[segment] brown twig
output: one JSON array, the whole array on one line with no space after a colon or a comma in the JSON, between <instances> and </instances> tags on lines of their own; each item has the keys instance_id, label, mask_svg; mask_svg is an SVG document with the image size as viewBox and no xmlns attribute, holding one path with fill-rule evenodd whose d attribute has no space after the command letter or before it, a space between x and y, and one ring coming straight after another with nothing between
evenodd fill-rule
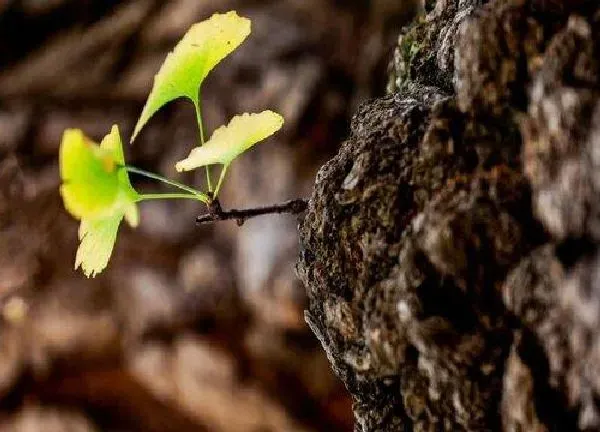
<instances>
[{"instance_id":1,"label":"brown twig","mask_svg":"<svg viewBox=\"0 0 600 432\"><path fill-rule=\"evenodd\" d=\"M285 213L294 214L298 214L304 212L308 205L308 200L304 199L296 199L273 205L239 210L235 209L224 211L217 198L210 203L208 208L209 212L197 217L196 221L198 225L220 221L231 220L236 220L240 227L247 219L262 215L273 214L281 214Z\"/></svg>"}]
</instances>

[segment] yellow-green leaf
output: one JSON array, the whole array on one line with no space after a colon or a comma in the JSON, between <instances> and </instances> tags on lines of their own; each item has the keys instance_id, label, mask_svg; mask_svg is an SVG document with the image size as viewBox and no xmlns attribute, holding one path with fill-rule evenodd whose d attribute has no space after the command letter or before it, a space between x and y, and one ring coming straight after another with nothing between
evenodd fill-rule
<instances>
[{"instance_id":1,"label":"yellow-green leaf","mask_svg":"<svg viewBox=\"0 0 600 432\"><path fill-rule=\"evenodd\" d=\"M125 163L122 141L120 135L119 130L117 125L113 125L109 134L104 137L101 142L100 147L109 153L110 153L113 159L117 164L124 165Z\"/></svg>"},{"instance_id":2,"label":"yellow-green leaf","mask_svg":"<svg viewBox=\"0 0 600 432\"><path fill-rule=\"evenodd\" d=\"M194 148L190 153L187 158L177 163L175 168L179 171L188 171L203 166L217 164L229 165L234 159L257 143L272 135L283 126L284 120L281 115L272 111L264 111L258 114L245 114L234 117L228 125L221 127L215 131L209 141L202 146Z\"/></svg>"},{"instance_id":3,"label":"yellow-green leaf","mask_svg":"<svg viewBox=\"0 0 600 432\"><path fill-rule=\"evenodd\" d=\"M100 148L110 153L115 163L122 166L125 165L123 146L118 127L117 125L113 125L110 133L105 136L100 144ZM124 169L120 169L117 173L117 178L121 191L134 200L137 196L137 194L133 188L130 181L128 172Z\"/></svg>"},{"instance_id":4,"label":"yellow-green leaf","mask_svg":"<svg viewBox=\"0 0 600 432\"><path fill-rule=\"evenodd\" d=\"M76 254L75 269L81 267L83 272L87 277L94 276L105 269L112 253L117 236L119 225L123 217L122 213L105 219L91 220L82 220L79 231L80 244Z\"/></svg>"},{"instance_id":5,"label":"yellow-green leaf","mask_svg":"<svg viewBox=\"0 0 600 432\"><path fill-rule=\"evenodd\" d=\"M137 200L138 195L131 185L126 171L120 167L124 164L122 144L117 126L113 126L111 133L107 135L99 146L86 137L81 130L69 129L64 132L60 148L60 173L63 184L60 189L66 209L77 219L109 217Z\"/></svg>"},{"instance_id":6,"label":"yellow-green leaf","mask_svg":"<svg viewBox=\"0 0 600 432\"><path fill-rule=\"evenodd\" d=\"M181 97L188 97L198 108L199 104L199 89L203 81L211 70L222 60L242 43L251 32L251 24L249 19L238 16L234 10L223 14L216 14L204 21L193 25L176 47L167 57L155 78L153 87L145 106L135 128L131 141L133 141L146 123L164 104Z\"/></svg>"},{"instance_id":7,"label":"yellow-green leaf","mask_svg":"<svg viewBox=\"0 0 600 432\"><path fill-rule=\"evenodd\" d=\"M81 220L79 233L80 243L76 257L75 268L81 267L86 276L94 276L102 271L106 266L112 253L120 222L124 217L131 226L137 226L139 216L136 202L140 197L131 185L127 171L122 167L125 163L121 138L117 126L113 126L110 133L106 135L99 146L84 136L81 131L72 129L65 131L60 150L60 169L62 181L61 192L66 209L75 217Z\"/></svg>"},{"instance_id":8,"label":"yellow-green leaf","mask_svg":"<svg viewBox=\"0 0 600 432\"><path fill-rule=\"evenodd\" d=\"M99 147L83 135L80 130L69 129L64 132L60 148L60 172L63 183L61 187L61 193L66 208L73 216L79 219L86 216L98 214L113 204L119 193L119 184L117 176L117 166L111 153Z\"/></svg>"}]
</instances>

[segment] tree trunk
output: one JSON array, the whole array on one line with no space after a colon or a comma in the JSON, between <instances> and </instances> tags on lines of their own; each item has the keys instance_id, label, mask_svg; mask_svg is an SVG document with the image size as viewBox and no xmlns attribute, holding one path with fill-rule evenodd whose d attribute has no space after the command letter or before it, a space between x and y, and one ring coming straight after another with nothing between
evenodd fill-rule
<instances>
[{"instance_id":1,"label":"tree trunk","mask_svg":"<svg viewBox=\"0 0 600 432\"><path fill-rule=\"evenodd\" d=\"M596 1L542 0L440 0L426 3L427 15L418 19L401 34L391 68L390 87L395 93L361 106L353 119L350 138L319 172L307 214L299 228L302 248L297 269L311 299L305 317L354 400L355 431L600 431L600 9Z\"/></svg>"}]
</instances>

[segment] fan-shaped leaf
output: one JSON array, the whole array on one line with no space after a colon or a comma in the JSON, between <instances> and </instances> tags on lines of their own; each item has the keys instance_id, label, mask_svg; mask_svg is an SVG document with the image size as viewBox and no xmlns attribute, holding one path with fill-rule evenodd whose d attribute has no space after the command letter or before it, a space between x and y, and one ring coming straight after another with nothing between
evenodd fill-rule
<instances>
[{"instance_id":1,"label":"fan-shaped leaf","mask_svg":"<svg viewBox=\"0 0 600 432\"><path fill-rule=\"evenodd\" d=\"M251 27L250 20L239 16L234 10L224 14L216 14L207 20L193 25L176 47L167 57L155 78L153 87L145 106L135 128L131 141L133 141L146 123L164 104L181 97L186 97L199 107L198 95L200 86L210 71L223 59L240 45L250 33Z\"/></svg>"},{"instance_id":2,"label":"fan-shaped leaf","mask_svg":"<svg viewBox=\"0 0 600 432\"><path fill-rule=\"evenodd\" d=\"M203 166L217 164L229 165L234 159L257 143L272 135L282 127L284 120L282 116L272 111L265 111L258 114L244 114L233 118L227 126L223 126L216 130L210 139L203 146L194 148L190 153L187 158L177 163L175 168L179 171L188 171Z\"/></svg>"},{"instance_id":3,"label":"fan-shaped leaf","mask_svg":"<svg viewBox=\"0 0 600 432\"><path fill-rule=\"evenodd\" d=\"M102 149L86 138L80 130L69 129L63 135L60 150L60 172L63 183L61 187L61 192L65 206L72 215L79 219L91 215L97 214L110 207L115 200L119 192L116 163L110 152Z\"/></svg>"},{"instance_id":4,"label":"fan-shaped leaf","mask_svg":"<svg viewBox=\"0 0 600 432\"><path fill-rule=\"evenodd\" d=\"M113 126L110 133L104 137L100 146L85 137L80 130L68 130L64 133L60 151L60 169L63 182L61 192L66 209L76 218L81 220L79 235L80 243L76 257L75 268L81 267L86 276L95 276L105 268L111 255L117 235L119 224L124 217L133 227L140 221L136 202L140 197L131 185L127 171L121 167L125 163L121 138L117 126Z\"/></svg>"},{"instance_id":5,"label":"fan-shaped leaf","mask_svg":"<svg viewBox=\"0 0 600 432\"><path fill-rule=\"evenodd\" d=\"M111 215L119 208L125 208L131 203L136 201L138 196L129 181L127 171L118 168L124 163L122 144L117 126L113 126L111 133L107 135L99 146L86 137L80 130L70 129L65 131L60 148L60 172L63 184L60 189L65 207L76 219L105 217Z\"/></svg>"},{"instance_id":6,"label":"fan-shaped leaf","mask_svg":"<svg viewBox=\"0 0 600 432\"><path fill-rule=\"evenodd\" d=\"M106 219L92 220L83 220L80 225L79 232L80 244L76 254L75 269L81 266L82 270L87 277L94 276L102 271L106 268L116 241L119 225L123 217L122 213Z\"/></svg>"}]
</instances>

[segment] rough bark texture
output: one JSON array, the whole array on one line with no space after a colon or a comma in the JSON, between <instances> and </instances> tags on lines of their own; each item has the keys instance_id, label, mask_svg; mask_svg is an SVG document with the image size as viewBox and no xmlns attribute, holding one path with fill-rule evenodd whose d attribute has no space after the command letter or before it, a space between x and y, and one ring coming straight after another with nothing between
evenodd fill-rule
<instances>
[{"instance_id":1,"label":"rough bark texture","mask_svg":"<svg viewBox=\"0 0 600 432\"><path fill-rule=\"evenodd\" d=\"M426 3L426 13L402 32L391 68L390 95L362 106L354 117L350 136L337 155L319 171L307 214L300 227L302 249L297 269L311 299L305 318L323 346L336 373L354 397L355 431L600 431L600 11L597 2L557 0L440 0Z\"/></svg>"}]
</instances>

